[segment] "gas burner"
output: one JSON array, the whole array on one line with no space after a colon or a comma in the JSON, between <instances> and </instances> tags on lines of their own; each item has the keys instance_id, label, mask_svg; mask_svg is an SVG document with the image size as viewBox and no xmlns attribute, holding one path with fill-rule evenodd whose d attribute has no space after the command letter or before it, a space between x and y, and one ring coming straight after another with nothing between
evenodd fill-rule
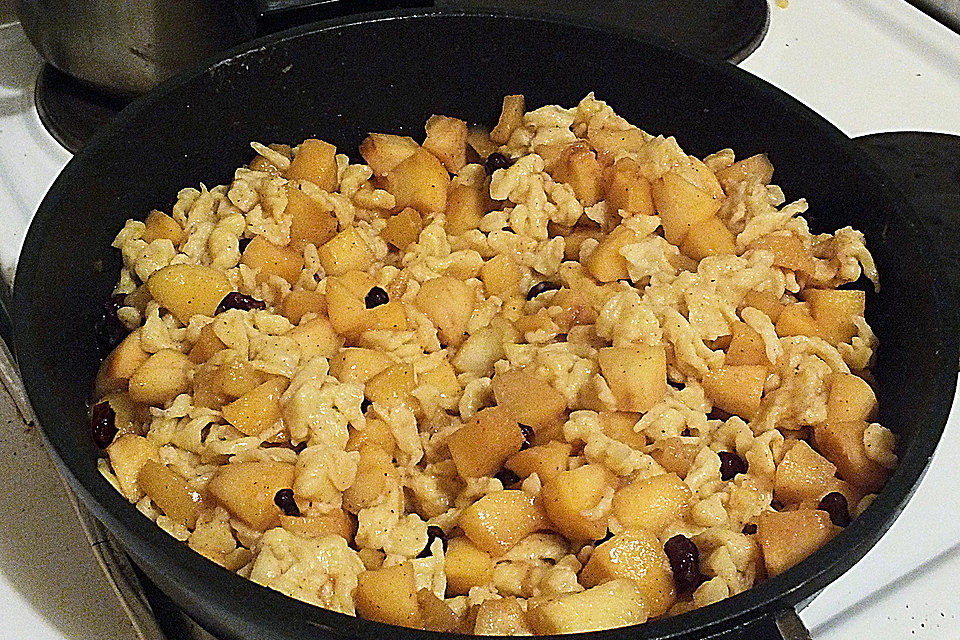
<instances>
[{"instance_id":1,"label":"gas burner","mask_svg":"<svg viewBox=\"0 0 960 640\"><path fill-rule=\"evenodd\" d=\"M42 68L36 83L34 100L41 121L51 135L64 147L75 154L97 130L111 121L116 114L127 104L126 100L97 91L47 64Z\"/></svg>"}]
</instances>

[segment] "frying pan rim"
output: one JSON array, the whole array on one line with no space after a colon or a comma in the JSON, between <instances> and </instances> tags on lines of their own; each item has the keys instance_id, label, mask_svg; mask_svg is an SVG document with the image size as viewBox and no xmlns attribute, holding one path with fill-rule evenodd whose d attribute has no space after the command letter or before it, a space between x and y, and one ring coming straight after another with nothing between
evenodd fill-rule
<instances>
[{"instance_id":1,"label":"frying pan rim","mask_svg":"<svg viewBox=\"0 0 960 640\"><path fill-rule=\"evenodd\" d=\"M86 149L69 162L48 191L25 237L14 290L15 348L30 395L43 415L54 416L59 412L45 402L43 376L28 354L37 347L29 325L29 291L41 274L35 261L45 227L56 222L55 202L83 171L87 158L123 129L176 89L243 58L314 33L354 28L385 21L459 18L533 20L620 36L646 47L660 48L694 66L735 80L783 105L794 117L811 122L862 173L885 187L887 182L856 148L850 138L807 106L777 88L733 65L680 50L676 45L653 36L563 19L559 16L517 11L414 9L347 17L301 26L254 40L208 59L164 83L126 108L110 126L96 134ZM931 441L911 442L911 450L921 450L903 461L874 505L828 545L796 567L741 594L684 615L648 623L635 630L662 638L677 637L696 629L716 632L793 606L840 575L877 542L916 487L940 437ZM154 561L165 561L193 572L188 581L195 586L210 580L253 590L254 599L280 605L318 623L342 628L377 629L378 623L339 614L297 601L240 577L200 557L143 517L102 479L88 487L89 480L100 475L81 468L82 482L64 455L43 426L52 421L41 421L41 430L59 468L70 477L86 503L115 529L125 530L145 547ZM929 410L918 418L925 423L945 422L956 380L950 373L956 350L941 334L936 337L944 347L935 386L941 392L934 396L936 419L929 418ZM910 206L900 197L886 198L893 220L901 224L918 244L925 233L907 213ZM605 640L617 637L621 629L562 637ZM408 637L441 637L434 633L402 629ZM917 434L937 432L937 424L922 424ZM937 309L943 321L945 301L935 298ZM398 629L382 625L382 632L397 633ZM949 394L945 412L943 395Z\"/></svg>"}]
</instances>

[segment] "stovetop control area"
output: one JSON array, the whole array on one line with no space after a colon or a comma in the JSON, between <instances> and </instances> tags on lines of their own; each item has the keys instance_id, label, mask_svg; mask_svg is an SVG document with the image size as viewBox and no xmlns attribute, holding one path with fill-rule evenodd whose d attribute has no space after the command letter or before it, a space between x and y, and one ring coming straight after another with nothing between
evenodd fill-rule
<instances>
[{"instance_id":1,"label":"stovetop control area","mask_svg":"<svg viewBox=\"0 0 960 640\"><path fill-rule=\"evenodd\" d=\"M741 67L796 97L852 137L891 132L925 132L960 135L960 35L903 0L768 0L769 22L748 21L754 33L737 32L740 47L726 55ZM135 621L113 593L79 525L72 502L41 444L39 433L0 384L0 482L9 489L0 495L0 610L0 638L47 640L100 637L118 640L164 640ZM891 638L943 639L960 637L960 500L956 500L960 477L960 409L956 400L943 439L919 488L891 529L860 563L814 598L799 614L814 639ZM17 23L10 4L0 0L0 274L7 285L12 282L21 245L33 214L48 187L72 155L57 141L71 135L70 147L77 148L96 126L89 123L50 135L43 122L78 114L106 121L119 104L98 98L82 99L54 71L46 70ZM934 178L956 188L936 190L940 229L930 251L946 257L946 273L960 262L960 254L949 239L960 238L960 145L955 137L905 136L864 139L884 165L896 168L898 156L904 160L896 178L910 197L923 198ZM179 622L165 626L167 640L192 637ZM721 3L732 10L752 3L731 0ZM55 95L72 90L65 99ZM165 619L176 613L162 610Z\"/></svg>"}]
</instances>

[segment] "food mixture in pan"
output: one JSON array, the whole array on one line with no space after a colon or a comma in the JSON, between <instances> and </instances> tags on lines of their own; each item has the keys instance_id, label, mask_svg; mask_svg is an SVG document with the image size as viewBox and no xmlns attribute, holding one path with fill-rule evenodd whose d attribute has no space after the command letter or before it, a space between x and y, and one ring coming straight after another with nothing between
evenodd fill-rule
<instances>
[{"instance_id":1,"label":"food mixture in pan","mask_svg":"<svg viewBox=\"0 0 960 640\"><path fill-rule=\"evenodd\" d=\"M425 140L374 132L360 146L361 165L320 139L307 139L297 146L252 144L257 156L226 185L182 189L171 209L128 221L114 242L125 264L100 328L113 349L98 374L92 424L104 476L158 526L205 557L262 585L322 607L396 625L479 634L546 634L593 630L635 624L714 603L789 569L832 538L867 506L896 463L894 435L879 425L870 369L878 343L864 318L865 292L840 285L878 277L861 233L848 227L821 236L808 230L804 199L787 204L766 155L737 160L728 148L701 159L684 153L672 137L651 136L590 95L572 109L548 106L526 111L523 96L508 96L492 131L441 115L427 120Z\"/></svg>"}]
</instances>

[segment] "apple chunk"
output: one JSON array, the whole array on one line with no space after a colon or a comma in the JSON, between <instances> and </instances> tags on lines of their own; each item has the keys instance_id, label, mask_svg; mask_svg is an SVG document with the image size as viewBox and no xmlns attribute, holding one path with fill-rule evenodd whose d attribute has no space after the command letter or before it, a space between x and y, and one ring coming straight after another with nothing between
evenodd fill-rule
<instances>
[{"instance_id":1,"label":"apple chunk","mask_svg":"<svg viewBox=\"0 0 960 640\"><path fill-rule=\"evenodd\" d=\"M663 345L626 345L628 346L600 348L598 358L602 374L617 401L617 410L645 413L662 399L667 390L666 367L666 355Z\"/></svg>"},{"instance_id":2,"label":"apple chunk","mask_svg":"<svg viewBox=\"0 0 960 640\"><path fill-rule=\"evenodd\" d=\"M766 512L760 515L757 522L757 539L763 552L764 562L769 576L775 576L794 566L824 545L838 533L840 529L831 523L829 515L826 511L805 509L785 512Z\"/></svg>"}]
</instances>

